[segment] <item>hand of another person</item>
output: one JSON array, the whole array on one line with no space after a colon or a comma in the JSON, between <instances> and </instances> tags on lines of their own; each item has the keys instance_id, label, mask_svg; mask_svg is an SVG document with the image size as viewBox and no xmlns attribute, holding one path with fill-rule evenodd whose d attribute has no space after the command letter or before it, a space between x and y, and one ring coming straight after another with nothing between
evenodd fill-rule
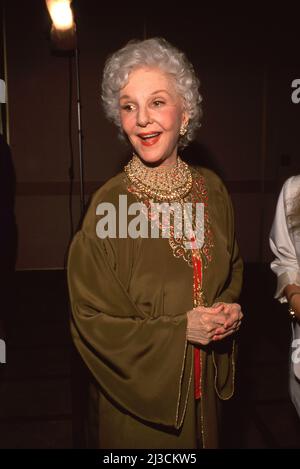
<instances>
[{"instance_id":1,"label":"hand of another person","mask_svg":"<svg viewBox=\"0 0 300 469\"><path fill-rule=\"evenodd\" d=\"M285 287L283 292L287 300L290 307L295 314L295 316L298 322L300 322L300 286L295 284L289 284Z\"/></svg>"},{"instance_id":2,"label":"hand of another person","mask_svg":"<svg viewBox=\"0 0 300 469\"><path fill-rule=\"evenodd\" d=\"M206 345L212 341L220 340L237 331L240 325L243 315L240 306L237 304L218 303L210 307L197 307L187 313L188 322L187 325L187 339L194 344Z\"/></svg>"},{"instance_id":3,"label":"hand of another person","mask_svg":"<svg viewBox=\"0 0 300 469\"><path fill-rule=\"evenodd\" d=\"M300 293L298 294L293 296L290 302L290 305L295 314L297 320L300 321Z\"/></svg>"}]
</instances>

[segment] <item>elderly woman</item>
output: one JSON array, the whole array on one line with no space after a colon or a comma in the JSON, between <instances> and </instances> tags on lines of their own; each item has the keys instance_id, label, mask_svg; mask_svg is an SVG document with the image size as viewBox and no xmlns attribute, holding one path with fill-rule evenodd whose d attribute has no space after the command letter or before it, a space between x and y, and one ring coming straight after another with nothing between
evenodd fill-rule
<instances>
[{"instance_id":1,"label":"elderly woman","mask_svg":"<svg viewBox=\"0 0 300 469\"><path fill-rule=\"evenodd\" d=\"M132 148L133 156L122 172L111 179L94 194L81 229L74 238L69 252L68 279L72 310L72 335L77 348L91 373L90 398L88 417L88 440L90 446L104 448L218 448L219 413L221 400L230 398L234 391L235 352L234 337L242 318L241 308L236 302L241 288L242 266L235 237L232 206L227 192L219 177L205 168L188 166L178 155L178 148L183 148L191 141L199 124L201 99L198 90L198 82L192 66L183 54L162 38L131 42L108 58L105 67L102 86L102 97L106 113L116 124Z\"/></svg>"},{"instance_id":2,"label":"elderly woman","mask_svg":"<svg viewBox=\"0 0 300 469\"><path fill-rule=\"evenodd\" d=\"M300 418L300 365L299 361L300 335L300 175L289 178L283 185L278 201L275 216L271 230L270 237L270 246L275 257L270 267L277 276L277 288L275 296L281 303L288 303L291 320L292 332L290 370L290 391L291 397Z\"/></svg>"}]
</instances>

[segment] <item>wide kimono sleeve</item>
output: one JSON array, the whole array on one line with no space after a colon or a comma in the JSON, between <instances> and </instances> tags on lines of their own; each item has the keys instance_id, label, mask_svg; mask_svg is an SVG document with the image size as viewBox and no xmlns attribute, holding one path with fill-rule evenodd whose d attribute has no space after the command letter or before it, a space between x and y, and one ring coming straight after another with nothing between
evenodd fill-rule
<instances>
[{"instance_id":1,"label":"wide kimono sleeve","mask_svg":"<svg viewBox=\"0 0 300 469\"><path fill-rule=\"evenodd\" d=\"M287 300L283 292L286 286L290 284L294 284L300 286L300 269L295 248L295 244L287 222L290 187L294 179L290 178L284 184L279 196L277 204L276 211L269 238L271 250L275 256L275 258L271 264L271 269L277 276L277 287L275 297L282 303L287 301Z\"/></svg>"},{"instance_id":2,"label":"wide kimono sleeve","mask_svg":"<svg viewBox=\"0 0 300 469\"><path fill-rule=\"evenodd\" d=\"M186 340L186 311L177 316L164 315L153 318L140 311L132 301L117 274L115 253L109 240L99 238L84 228L75 235L70 248L68 260L68 282L72 314L71 329L74 342L84 361L99 384L101 391L126 412L146 421L177 428L182 425L188 396L192 370L192 355ZM128 245L134 241L128 238ZM124 249L128 249L125 240Z\"/></svg>"}]
</instances>

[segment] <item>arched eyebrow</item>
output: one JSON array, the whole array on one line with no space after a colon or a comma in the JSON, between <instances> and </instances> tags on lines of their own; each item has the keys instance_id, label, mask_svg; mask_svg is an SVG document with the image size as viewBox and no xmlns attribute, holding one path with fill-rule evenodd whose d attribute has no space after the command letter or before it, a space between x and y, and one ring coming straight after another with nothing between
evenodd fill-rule
<instances>
[{"instance_id":1,"label":"arched eyebrow","mask_svg":"<svg viewBox=\"0 0 300 469\"><path fill-rule=\"evenodd\" d=\"M151 97L152 96L156 94L163 93L161 92L168 94L170 97L171 95L167 90L163 89L159 90L157 90L151 93ZM132 98L128 95L121 95L119 99L121 100L124 99L130 99Z\"/></svg>"},{"instance_id":2,"label":"arched eyebrow","mask_svg":"<svg viewBox=\"0 0 300 469\"><path fill-rule=\"evenodd\" d=\"M163 89L159 90L157 90L150 94L153 95L158 94L163 92L164 93L168 94L169 96L170 94L167 90Z\"/></svg>"}]
</instances>

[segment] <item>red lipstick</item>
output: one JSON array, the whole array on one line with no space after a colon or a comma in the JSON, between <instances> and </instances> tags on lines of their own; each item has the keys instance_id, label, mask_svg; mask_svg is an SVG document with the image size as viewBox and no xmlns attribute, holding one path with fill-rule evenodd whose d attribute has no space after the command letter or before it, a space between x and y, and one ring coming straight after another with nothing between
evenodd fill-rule
<instances>
[{"instance_id":1,"label":"red lipstick","mask_svg":"<svg viewBox=\"0 0 300 469\"><path fill-rule=\"evenodd\" d=\"M145 133L141 133L137 135L141 138L141 142L143 146L151 146L157 143L161 135L161 133L159 132L149 132Z\"/></svg>"}]
</instances>

